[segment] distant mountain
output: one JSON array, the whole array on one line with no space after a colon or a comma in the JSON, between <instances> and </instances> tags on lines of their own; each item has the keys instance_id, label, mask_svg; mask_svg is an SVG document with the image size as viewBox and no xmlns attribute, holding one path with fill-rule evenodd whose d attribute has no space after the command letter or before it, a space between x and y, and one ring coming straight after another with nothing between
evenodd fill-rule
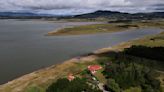
<instances>
[{"instance_id":1,"label":"distant mountain","mask_svg":"<svg viewBox=\"0 0 164 92\"><path fill-rule=\"evenodd\" d=\"M96 11L92 13L90 13L78 15L73 16L73 18L110 18L125 19L135 19L150 18L164 18L164 12L159 12L145 13L134 13L136 14L125 13L114 11L106 11L98 10L100 11Z\"/></svg>"},{"instance_id":2,"label":"distant mountain","mask_svg":"<svg viewBox=\"0 0 164 92\"><path fill-rule=\"evenodd\" d=\"M37 16L37 14L31 13L23 13L11 12L0 12L0 16Z\"/></svg>"},{"instance_id":3,"label":"distant mountain","mask_svg":"<svg viewBox=\"0 0 164 92\"><path fill-rule=\"evenodd\" d=\"M138 16L149 17L159 18L158 17L160 18L164 18L164 12L152 12L150 13L137 13L132 15Z\"/></svg>"},{"instance_id":4,"label":"distant mountain","mask_svg":"<svg viewBox=\"0 0 164 92\"><path fill-rule=\"evenodd\" d=\"M74 18L94 18L103 17L107 17L115 15L128 15L128 13L123 13L115 11L105 11L100 10L96 11L92 13L83 14L79 15L75 15Z\"/></svg>"},{"instance_id":5,"label":"distant mountain","mask_svg":"<svg viewBox=\"0 0 164 92\"><path fill-rule=\"evenodd\" d=\"M36 18L49 17L55 17L55 15L45 14L39 14L27 12L0 12L0 18Z\"/></svg>"},{"instance_id":6,"label":"distant mountain","mask_svg":"<svg viewBox=\"0 0 164 92\"><path fill-rule=\"evenodd\" d=\"M48 14L40 14L28 12L0 12L0 16L54 16L56 15Z\"/></svg>"},{"instance_id":7,"label":"distant mountain","mask_svg":"<svg viewBox=\"0 0 164 92\"><path fill-rule=\"evenodd\" d=\"M79 18L83 18L87 19L89 18L93 19L100 18L118 19L122 19L120 20L125 19L125 20L128 19L147 19L160 18L164 18L164 12L160 12L144 13L137 13L133 14L120 12L115 11L100 10L90 13L83 14L71 16L67 15L69 16L59 16L48 14L40 14L28 12L0 12L0 18L3 19L9 19L7 18L16 19L24 19L26 18L31 19L35 18L33 19L46 18L54 18L63 19L76 18L74 19Z\"/></svg>"}]
</instances>

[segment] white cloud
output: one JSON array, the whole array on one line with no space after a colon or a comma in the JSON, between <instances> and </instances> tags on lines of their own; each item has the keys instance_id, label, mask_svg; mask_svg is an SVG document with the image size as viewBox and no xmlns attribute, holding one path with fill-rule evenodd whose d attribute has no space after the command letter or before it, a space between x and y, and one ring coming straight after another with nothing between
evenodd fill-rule
<instances>
[{"instance_id":1,"label":"white cloud","mask_svg":"<svg viewBox=\"0 0 164 92\"><path fill-rule=\"evenodd\" d=\"M117 10L122 11L129 12L147 11L148 7L150 7L150 5L159 4L163 3L164 5L164 0L0 0L0 11L32 11L44 13L58 13L62 12L69 13L81 13L93 10L104 9L113 10ZM149 11L151 11L150 9Z\"/></svg>"}]
</instances>

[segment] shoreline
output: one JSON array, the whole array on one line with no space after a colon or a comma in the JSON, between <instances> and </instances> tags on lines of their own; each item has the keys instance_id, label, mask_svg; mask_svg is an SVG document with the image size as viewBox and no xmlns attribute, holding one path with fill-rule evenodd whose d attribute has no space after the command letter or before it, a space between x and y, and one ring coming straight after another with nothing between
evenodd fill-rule
<instances>
[{"instance_id":1,"label":"shoreline","mask_svg":"<svg viewBox=\"0 0 164 92\"><path fill-rule=\"evenodd\" d=\"M72 67L77 67L77 64L75 63L79 62L81 63L91 62L97 59L99 54L102 54L111 51L120 51L124 49L125 48L129 48L129 47L134 44L132 43L138 40L148 38L153 36L154 35L151 35L140 38L137 38L133 40L128 40L130 41L120 43L113 46L111 46L104 48L93 51L92 54L87 54L82 56L78 56L80 57L80 59L76 57L65 61L62 63L53 65L46 68L40 69L28 74L22 76L15 79L4 84L0 85L0 92L25 92L25 89L30 86L32 85L36 86L34 85L47 87L50 84L59 78L60 78L73 71L69 68Z\"/></svg>"},{"instance_id":2,"label":"shoreline","mask_svg":"<svg viewBox=\"0 0 164 92\"><path fill-rule=\"evenodd\" d=\"M80 58L75 57L71 59L67 60L60 64L56 64L48 67L46 68L40 69L28 74L26 74L13 80L1 85L0 86L0 92L6 92L6 88L7 89L13 89L11 90L7 90L9 92L24 92L24 88L25 89L32 84L39 85L45 84L49 84L59 78L61 77L59 76L63 76L67 74L72 71L64 71L66 70L70 67L74 67L76 65L75 63L79 62L83 62L83 63L87 62L91 62L97 59L99 54L100 54L111 51L120 51L121 49L129 47L131 45L123 45L128 43L127 42L123 42L115 46L99 49L95 51L93 51L93 54L89 55L79 56ZM59 70L60 71L62 71L65 73L60 74ZM36 83L38 84L35 84Z\"/></svg>"},{"instance_id":3,"label":"shoreline","mask_svg":"<svg viewBox=\"0 0 164 92\"><path fill-rule=\"evenodd\" d=\"M28 74L26 74L22 76L8 82L4 84L0 85L0 92L24 92L24 91L28 86L33 85L37 85L48 86L46 85L50 84L57 79L68 74L68 73L72 71L68 69L71 67L75 67L77 62L91 62L97 59L99 54L100 54L111 51L120 51L131 46L132 45L131 42L136 40L146 38L144 37L140 38L139 38L132 40L128 40L130 41L120 43L113 46L108 47L96 50L92 52L94 54L88 54L83 56L79 56L80 58L80 59L76 57L69 60L67 60L62 63L53 65L46 68L40 69ZM151 34L150 36L152 36Z\"/></svg>"}]
</instances>

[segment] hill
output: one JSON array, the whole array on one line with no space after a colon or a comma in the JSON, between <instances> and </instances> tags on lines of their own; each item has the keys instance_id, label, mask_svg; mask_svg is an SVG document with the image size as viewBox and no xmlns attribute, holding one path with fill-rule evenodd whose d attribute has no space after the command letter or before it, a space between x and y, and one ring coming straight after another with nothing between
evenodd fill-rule
<instances>
[{"instance_id":1,"label":"hill","mask_svg":"<svg viewBox=\"0 0 164 92\"><path fill-rule=\"evenodd\" d=\"M28 12L0 12L0 18L3 19L18 19L16 18L21 19L21 18L23 19L26 18L31 19L35 18L33 19L44 18L48 18L55 17L55 15L45 14L40 14Z\"/></svg>"},{"instance_id":2,"label":"hill","mask_svg":"<svg viewBox=\"0 0 164 92\"><path fill-rule=\"evenodd\" d=\"M136 20L141 19L141 20L144 19L149 19L164 18L164 12L159 12L143 13L133 13L135 14L126 13L115 11L99 10L94 12L83 14L77 15L71 16L73 15L63 15L65 16L61 15L62 16L58 15L58 16L50 14L42 14L27 12L0 12L0 18L3 19L22 19L26 18L31 19L48 18L52 18L65 19L95 19L99 18L112 19L119 19L123 20L132 19Z\"/></svg>"},{"instance_id":3,"label":"hill","mask_svg":"<svg viewBox=\"0 0 164 92\"><path fill-rule=\"evenodd\" d=\"M164 18L164 12L158 12L144 13L135 13L133 14L120 12L114 11L105 11L100 10L96 11L92 13L90 13L78 15L73 16L73 18L105 18L120 19L147 19L160 18Z\"/></svg>"},{"instance_id":4,"label":"hill","mask_svg":"<svg viewBox=\"0 0 164 92\"><path fill-rule=\"evenodd\" d=\"M102 17L106 17L106 18L118 15L123 15L121 16L125 15L123 16L130 15L127 13L123 13L115 11L105 11L100 10L90 13L78 15L75 15L74 18L95 18Z\"/></svg>"}]
</instances>

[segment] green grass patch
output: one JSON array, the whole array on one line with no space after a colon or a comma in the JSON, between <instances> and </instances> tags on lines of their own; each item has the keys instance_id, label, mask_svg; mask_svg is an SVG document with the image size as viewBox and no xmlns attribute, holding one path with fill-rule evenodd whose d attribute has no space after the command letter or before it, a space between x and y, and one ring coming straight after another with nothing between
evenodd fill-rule
<instances>
[{"instance_id":1,"label":"green grass patch","mask_svg":"<svg viewBox=\"0 0 164 92\"><path fill-rule=\"evenodd\" d=\"M122 31L126 29L127 29L127 28L120 26L116 24L93 24L91 25L79 26L68 28L61 29L56 32L49 32L48 35L75 35L88 34L103 33L115 32Z\"/></svg>"},{"instance_id":2,"label":"green grass patch","mask_svg":"<svg viewBox=\"0 0 164 92\"><path fill-rule=\"evenodd\" d=\"M164 21L160 21L154 20L152 21L144 21L146 22L138 21L132 22L128 23L130 22L126 23L128 22L112 23L96 24L87 25L79 26L77 26L68 28L64 28L54 32L49 32L48 35L51 36L69 35L81 35L88 34L103 33L107 33L114 32L123 31L131 29L135 29L142 28L151 27L164 28L163 25L164 27Z\"/></svg>"},{"instance_id":3,"label":"green grass patch","mask_svg":"<svg viewBox=\"0 0 164 92\"><path fill-rule=\"evenodd\" d=\"M27 87L25 92L46 92L45 89L44 89L40 87L35 85L33 85L29 86L28 89Z\"/></svg>"},{"instance_id":4,"label":"green grass patch","mask_svg":"<svg viewBox=\"0 0 164 92\"><path fill-rule=\"evenodd\" d=\"M103 83L106 84L107 81L105 77L102 73L102 70L100 70L95 73L95 77L101 82L99 83Z\"/></svg>"},{"instance_id":5,"label":"green grass patch","mask_svg":"<svg viewBox=\"0 0 164 92\"><path fill-rule=\"evenodd\" d=\"M142 92L141 88L139 87L132 87L128 89L123 91L124 92Z\"/></svg>"}]
</instances>

